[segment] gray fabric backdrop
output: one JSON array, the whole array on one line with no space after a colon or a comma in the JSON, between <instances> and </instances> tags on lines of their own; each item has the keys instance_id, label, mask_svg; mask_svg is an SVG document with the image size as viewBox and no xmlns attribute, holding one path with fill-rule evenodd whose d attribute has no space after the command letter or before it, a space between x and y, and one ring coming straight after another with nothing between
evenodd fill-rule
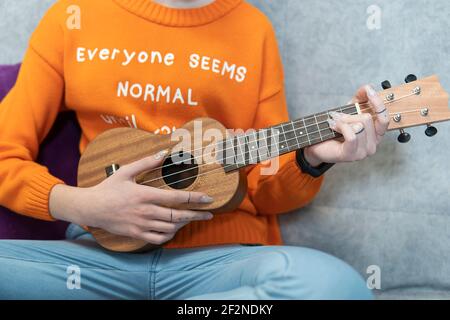
<instances>
[{"instance_id":1,"label":"gray fabric backdrop","mask_svg":"<svg viewBox=\"0 0 450 320\"><path fill-rule=\"evenodd\" d=\"M396 142L397 133L389 133L376 155L363 162L336 166L329 172L322 191L311 205L299 211L282 217L283 232L286 243L313 247L333 254L352 264L365 278L370 265L379 266L381 271L381 289L374 292L381 298L450 298L449 216L450 200L449 192L450 124L438 124L439 134L433 138L426 137L422 128L409 129L413 140L405 146ZM389 79L392 84L399 84L408 72L423 76L438 73L445 88L450 89L450 37L449 28L450 4L445 0L380 0L376 1L362 0L251 0L270 17L277 31L286 71L287 94L291 116L295 117L322 110L326 107L346 103L360 84L373 83L378 87L382 80ZM55 0L0 0L0 63L14 63L21 60L29 35L47 8ZM379 20L371 20L372 9L379 10Z\"/></svg>"}]
</instances>

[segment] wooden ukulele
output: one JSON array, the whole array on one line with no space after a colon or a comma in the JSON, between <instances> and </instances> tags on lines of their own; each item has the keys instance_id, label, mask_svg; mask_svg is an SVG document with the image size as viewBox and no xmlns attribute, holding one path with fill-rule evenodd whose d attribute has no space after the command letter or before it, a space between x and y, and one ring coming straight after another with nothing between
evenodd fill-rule
<instances>
[{"instance_id":1,"label":"wooden ukulele","mask_svg":"<svg viewBox=\"0 0 450 320\"><path fill-rule=\"evenodd\" d=\"M329 111L335 111L351 114L367 113L374 114L368 103L353 103L341 107L277 125L272 127L238 135L230 135L222 124L211 118L202 118L193 120L184 125L183 129L192 134L191 149L177 150L178 141L172 141L171 135L156 135L142 130L124 127L107 130L95 138L87 147L80 159L78 171L78 187L94 186L115 172L119 167L164 150L170 151L160 167L141 174L136 177L136 183L158 188L205 192L214 198L214 202L210 204L188 204L178 207L199 210L207 210L216 213L231 211L239 205L246 193L246 175L241 169L249 165L264 161L274 157L331 139L339 138L340 134L330 129L327 122ZM432 124L438 122L450 120L450 112L448 108L448 95L440 84L437 76L432 76L419 80L411 74L405 80L406 84L392 88L387 80L382 83L383 91L378 93L385 103L390 117L389 130L400 130L398 141L404 143L410 141L410 135L403 130L408 127L426 125L425 135L432 137L438 131ZM143 241L112 234L97 228L88 228L98 243L109 250L124 252L133 252L147 250L155 247ZM221 133L224 139L213 143L195 135L194 127L201 123L203 132L212 129ZM202 154L214 145L214 157L212 161L203 161ZM258 152L262 150L276 150L276 152Z\"/></svg>"}]
</instances>

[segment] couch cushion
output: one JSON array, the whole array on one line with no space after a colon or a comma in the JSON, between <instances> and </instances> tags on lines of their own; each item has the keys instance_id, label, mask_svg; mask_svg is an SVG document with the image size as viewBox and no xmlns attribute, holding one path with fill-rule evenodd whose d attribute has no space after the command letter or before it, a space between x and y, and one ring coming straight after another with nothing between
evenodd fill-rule
<instances>
[{"instance_id":1,"label":"couch cushion","mask_svg":"<svg viewBox=\"0 0 450 320\"><path fill-rule=\"evenodd\" d=\"M76 185L76 172L78 161L80 156L78 148L78 144L80 136L80 129L73 112L62 112L58 117L52 129L40 148L37 162L48 167L50 172L70 185ZM34 219L16 214L5 208L0 207L0 239L63 239L67 223L61 221L55 222L47 222ZM0 102L14 84L20 65L0 66Z\"/></svg>"}]
</instances>

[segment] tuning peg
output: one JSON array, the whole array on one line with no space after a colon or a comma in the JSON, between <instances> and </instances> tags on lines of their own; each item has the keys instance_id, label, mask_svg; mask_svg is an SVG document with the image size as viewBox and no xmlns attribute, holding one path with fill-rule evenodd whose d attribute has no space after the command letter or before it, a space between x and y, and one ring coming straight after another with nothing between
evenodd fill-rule
<instances>
[{"instance_id":1,"label":"tuning peg","mask_svg":"<svg viewBox=\"0 0 450 320\"><path fill-rule=\"evenodd\" d=\"M386 80L382 82L381 85L384 90L392 88L391 87L391 85L389 81L387 80Z\"/></svg>"},{"instance_id":2,"label":"tuning peg","mask_svg":"<svg viewBox=\"0 0 450 320\"><path fill-rule=\"evenodd\" d=\"M402 143L406 143L410 141L411 135L403 130L404 129L400 129L400 133L397 139L398 141L398 142Z\"/></svg>"},{"instance_id":3,"label":"tuning peg","mask_svg":"<svg viewBox=\"0 0 450 320\"><path fill-rule=\"evenodd\" d=\"M417 77L415 75L411 74L410 74L405 78L405 82L408 83L412 82L417 80Z\"/></svg>"},{"instance_id":4,"label":"tuning peg","mask_svg":"<svg viewBox=\"0 0 450 320\"><path fill-rule=\"evenodd\" d=\"M437 134L438 131L436 127L433 126L428 124L426 130L425 128L425 132L426 136L431 137L432 137Z\"/></svg>"}]
</instances>

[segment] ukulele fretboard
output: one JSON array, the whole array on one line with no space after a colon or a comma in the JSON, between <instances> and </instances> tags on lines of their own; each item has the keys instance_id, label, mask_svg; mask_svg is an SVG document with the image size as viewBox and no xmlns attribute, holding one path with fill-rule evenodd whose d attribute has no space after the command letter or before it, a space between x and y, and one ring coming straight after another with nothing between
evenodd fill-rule
<instances>
[{"instance_id":1,"label":"ukulele fretboard","mask_svg":"<svg viewBox=\"0 0 450 320\"><path fill-rule=\"evenodd\" d=\"M220 142L217 147L218 155L218 159L223 165L226 172L232 171L276 157L309 146L331 139L342 136L330 128L327 121L330 117L329 112L334 111L349 114L356 114L360 112L357 103L348 105L315 114L295 120L283 123L267 128L256 130L250 130L244 134L239 134Z\"/></svg>"}]
</instances>

